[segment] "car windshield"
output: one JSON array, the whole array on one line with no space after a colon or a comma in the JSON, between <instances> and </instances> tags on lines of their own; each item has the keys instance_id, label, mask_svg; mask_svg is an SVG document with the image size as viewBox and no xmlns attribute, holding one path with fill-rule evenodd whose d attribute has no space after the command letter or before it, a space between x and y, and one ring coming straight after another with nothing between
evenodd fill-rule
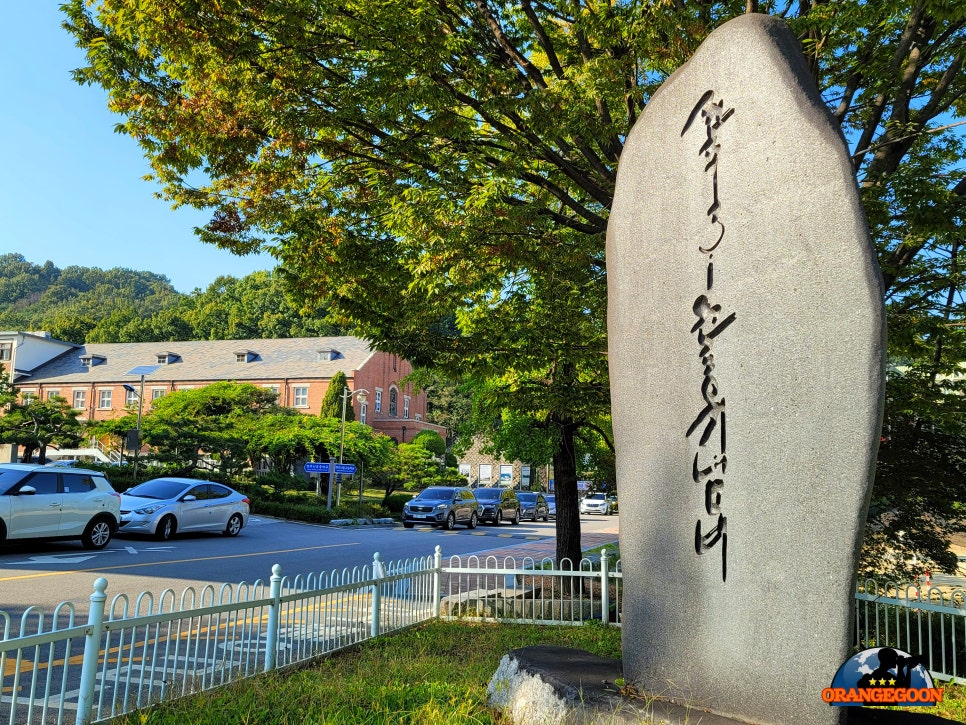
<instances>
[{"instance_id":1,"label":"car windshield","mask_svg":"<svg viewBox=\"0 0 966 725\"><path fill-rule=\"evenodd\" d=\"M529 502L534 502L536 499L536 493L531 493L523 492L518 494L518 498L522 501Z\"/></svg>"},{"instance_id":2,"label":"car windshield","mask_svg":"<svg viewBox=\"0 0 966 725\"><path fill-rule=\"evenodd\" d=\"M178 496L192 484L168 479L157 479L143 483L125 492L126 495L152 499L163 500L175 498Z\"/></svg>"},{"instance_id":3,"label":"car windshield","mask_svg":"<svg viewBox=\"0 0 966 725\"><path fill-rule=\"evenodd\" d=\"M599 494L592 494L588 496L587 497L588 500L594 500L601 501L605 500L605 495L601 493L597 493Z\"/></svg>"},{"instance_id":4,"label":"car windshield","mask_svg":"<svg viewBox=\"0 0 966 725\"><path fill-rule=\"evenodd\" d=\"M549 495L545 497L545 498L548 503L554 503L555 501L555 495Z\"/></svg>"},{"instance_id":5,"label":"car windshield","mask_svg":"<svg viewBox=\"0 0 966 725\"><path fill-rule=\"evenodd\" d=\"M495 500L500 498L502 493L501 489L488 489L484 488L482 489L478 489L474 492L478 500Z\"/></svg>"},{"instance_id":6,"label":"car windshield","mask_svg":"<svg viewBox=\"0 0 966 725\"><path fill-rule=\"evenodd\" d=\"M454 489L436 487L432 487L423 490L417 497L417 499L428 500L453 500L455 492Z\"/></svg>"}]
</instances>

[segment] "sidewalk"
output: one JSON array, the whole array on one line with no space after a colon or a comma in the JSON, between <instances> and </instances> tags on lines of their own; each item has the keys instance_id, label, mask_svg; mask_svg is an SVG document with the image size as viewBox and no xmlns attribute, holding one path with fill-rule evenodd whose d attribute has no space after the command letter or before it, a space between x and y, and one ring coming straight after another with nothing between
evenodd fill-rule
<instances>
[{"instance_id":1,"label":"sidewalk","mask_svg":"<svg viewBox=\"0 0 966 725\"><path fill-rule=\"evenodd\" d=\"M529 558L538 562L546 558L555 559L556 553L556 538L552 536L531 541L518 540L508 546L487 550L476 555L482 559L495 556L500 562L507 558L511 558L518 562L524 559ZM616 547L619 539L616 525L613 529L595 533L581 533L581 546L584 551L611 543Z\"/></svg>"}]
</instances>

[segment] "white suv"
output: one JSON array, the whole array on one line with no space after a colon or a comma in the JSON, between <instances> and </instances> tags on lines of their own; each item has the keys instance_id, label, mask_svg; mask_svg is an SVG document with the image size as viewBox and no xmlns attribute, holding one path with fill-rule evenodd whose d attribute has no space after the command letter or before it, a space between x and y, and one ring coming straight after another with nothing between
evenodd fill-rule
<instances>
[{"instance_id":1,"label":"white suv","mask_svg":"<svg viewBox=\"0 0 966 725\"><path fill-rule=\"evenodd\" d=\"M101 472L77 468L49 467L27 464L0 464L0 541L31 539L80 539L84 547L90 549L102 549L107 545L118 528L120 497Z\"/></svg>"},{"instance_id":2,"label":"white suv","mask_svg":"<svg viewBox=\"0 0 966 725\"><path fill-rule=\"evenodd\" d=\"M599 513L605 515L612 515L612 510L611 505L604 493L594 493L586 496L579 502L579 513L584 514Z\"/></svg>"}]
</instances>

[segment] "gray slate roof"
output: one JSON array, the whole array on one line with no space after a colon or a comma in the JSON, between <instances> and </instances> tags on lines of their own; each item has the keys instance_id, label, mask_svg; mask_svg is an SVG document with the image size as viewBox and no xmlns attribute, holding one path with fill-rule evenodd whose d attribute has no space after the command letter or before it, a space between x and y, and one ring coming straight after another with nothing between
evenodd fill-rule
<instances>
[{"instance_id":1,"label":"gray slate roof","mask_svg":"<svg viewBox=\"0 0 966 725\"><path fill-rule=\"evenodd\" d=\"M353 336L304 338L165 342L155 343L95 343L79 346L36 368L17 382L22 386L33 383L68 384L130 382L140 377L127 375L134 367L157 365L158 355L171 354L177 357L145 378L152 383L225 380L326 379L341 371L351 378L375 353L364 340ZM89 367L81 363L81 358L95 356L95 364ZM319 352L328 350L339 351L333 361ZM237 353L247 353L248 362L236 362Z\"/></svg>"}]
</instances>

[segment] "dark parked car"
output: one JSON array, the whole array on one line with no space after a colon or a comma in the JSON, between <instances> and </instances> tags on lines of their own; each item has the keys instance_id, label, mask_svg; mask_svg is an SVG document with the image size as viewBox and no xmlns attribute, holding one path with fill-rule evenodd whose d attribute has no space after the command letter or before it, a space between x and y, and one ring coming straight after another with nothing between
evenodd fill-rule
<instances>
[{"instance_id":1,"label":"dark parked car","mask_svg":"<svg viewBox=\"0 0 966 725\"><path fill-rule=\"evenodd\" d=\"M403 507L403 526L410 529L416 524L428 524L434 526L440 526L448 530L453 528L457 523L464 524L471 529L476 528L479 518L479 504L472 489L464 487L446 487L434 486L423 490Z\"/></svg>"},{"instance_id":2,"label":"dark parked car","mask_svg":"<svg viewBox=\"0 0 966 725\"><path fill-rule=\"evenodd\" d=\"M555 494L546 494L545 499L547 503L548 509L548 514L550 518L556 518L556 511Z\"/></svg>"},{"instance_id":3,"label":"dark parked car","mask_svg":"<svg viewBox=\"0 0 966 725\"><path fill-rule=\"evenodd\" d=\"M481 487L473 490L480 504L479 517L480 522L488 522L494 525L499 525L503 520L507 520L512 524L518 524L520 520L521 504L516 494L512 489L499 487Z\"/></svg>"},{"instance_id":4,"label":"dark parked car","mask_svg":"<svg viewBox=\"0 0 966 725\"><path fill-rule=\"evenodd\" d=\"M611 506L611 513L618 514L618 499L616 495L608 495L607 499Z\"/></svg>"},{"instance_id":5,"label":"dark parked car","mask_svg":"<svg viewBox=\"0 0 966 725\"><path fill-rule=\"evenodd\" d=\"M529 519L536 521L541 519L545 522L549 520L549 510L545 496L540 492L518 492L517 496L520 501L521 507L521 519Z\"/></svg>"}]
</instances>

